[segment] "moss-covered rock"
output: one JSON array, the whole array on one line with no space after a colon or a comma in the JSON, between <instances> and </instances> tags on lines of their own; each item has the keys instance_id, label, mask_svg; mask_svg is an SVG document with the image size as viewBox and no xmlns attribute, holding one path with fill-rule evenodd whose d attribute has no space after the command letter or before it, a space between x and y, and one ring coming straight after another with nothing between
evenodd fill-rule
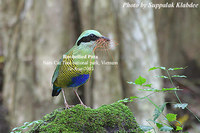
<instances>
[{"instance_id":1,"label":"moss-covered rock","mask_svg":"<svg viewBox=\"0 0 200 133\"><path fill-rule=\"evenodd\" d=\"M100 107L97 109L85 108L84 106L78 105L75 106L69 109L57 109L51 113L44 116L41 121L33 126L29 131L29 132L34 133L40 132L47 133L53 133L74 132L83 132L90 133L99 132L101 133L106 132L110 133L115 132L124 132L141 133L143 132L139 127L132 113L128 107L121 103L115 103L108 105L104 105Z\"/></svg>"}]
</instances>

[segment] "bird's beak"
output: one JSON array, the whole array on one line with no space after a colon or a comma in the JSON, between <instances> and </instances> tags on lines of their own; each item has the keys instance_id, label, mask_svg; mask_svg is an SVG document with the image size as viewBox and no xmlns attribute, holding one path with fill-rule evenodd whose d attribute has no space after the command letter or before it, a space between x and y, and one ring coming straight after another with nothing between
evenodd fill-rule
<instances>
[{"instance_id":1,"label":"bird's beak","mask_svg":"<svg viewBox=\"0 0 200 133\"><path fill-rule=\"evenodd\" d=\"M106 37L102 36L103 37L99 37L106 41L110 41L110 39Z\"/></svg>"}]
</instances>

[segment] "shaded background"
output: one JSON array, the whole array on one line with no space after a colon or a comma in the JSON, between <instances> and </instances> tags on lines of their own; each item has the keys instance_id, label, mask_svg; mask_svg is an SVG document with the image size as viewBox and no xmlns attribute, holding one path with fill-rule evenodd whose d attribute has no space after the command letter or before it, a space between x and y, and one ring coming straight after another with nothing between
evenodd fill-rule
<instances>
[{"instance_id":1,"label":"shaded background","mask_svg":"<svg viewBox=\"0 0 200 133\"><path fill-rule=\"evenodd\" d=\"M184 8L163 8L159 9L147 8L143 9L139 8L123 8L124 2L135 3L135 0L86 0L82 1L78 0L45 0L41 1L31 0L1 0L0 3L0 101L0 118L0 132L6 132L14 127L21 125L26 121L31 121L37 119L59 107L63 107L63 100L61 95L54 98L51 97L52 86L51 85L51 79L55 66L47 63L57 60L74 45L75 41L82 32L87 29L94 29L118 43L119 45L110 50L114 60L118 62L118 66L95 66L95 70L92 75L91 80L79 89L79 93L85 103L92 108L96 108L104 104L109 104L123 98L133 96L145 96L150 93L138 91L138 87L127 84L127 81L133 81L140 75L146 78L156 88L167 87L171 87L168 81L162 80L155 77L157 75L161 75L160 71L147 72L149 68L155 66L175 67L188 66L188 68L182 71L177 71L172 74L183 74L187 76L187 79L174 79L174 83L182 89L185 89L178 94L183 102L189 103L189 108L198 116L200 116L200 101L199 96L200 76L200 43L200 7L194 9ZM128 105L136 116L137 121L141 124L147 124L146 120L152 118L154 107L147 101L142 101L138 100ZM167 112L178 113L179 118L186 118L184 128L192 132L198 131L198 124L192 115L187 110L174 110L169 104ZM177 101L174 95L160 93L149 97L158 105L165 101ZM68 101L72 104L78 103L77 99L71 89L66 89L66 94ZM200 4L199 0L188 0L188 2L192 2ZM159 3L173 2L170 0L162 0ZM152 2L149 0L145 0L141 2L147 3ZM155 0L154 4L159 2ZM175 3L180 1L173 1Z\"/></svg>"}]
</instances>

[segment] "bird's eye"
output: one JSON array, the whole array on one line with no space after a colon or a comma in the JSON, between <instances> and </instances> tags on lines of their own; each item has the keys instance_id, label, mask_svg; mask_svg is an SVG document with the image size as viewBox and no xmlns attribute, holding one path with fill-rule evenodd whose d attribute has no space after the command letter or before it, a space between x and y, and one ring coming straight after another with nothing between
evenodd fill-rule
<instances>
[{"instance_id":1,"label":"bird's eye","mask_svg":"<svg viewBox=\"0 0 200 133\"><path fill-rule=\"evenodd\" d=\"M90 37L91 40L93 40L97 37L93 34L91 34Z\"/></svg>"},{"instance_id":2,"label":"bird's eye","mask_svg":"<svg viewBox=\"0 0 200 133\"><path fill-rule=\"evenodd\" d=\"M79 46L81 42L85 42L96 41L99 37L93 34L90 34L90 35L83 37L77 42L78 47Z\"/></svg>"},{"instance_id":3,"label":"bird's eye","mask_svg":"<svg viewBox=\"0 0 200 133\"><path fill-rule=\"evenodd\" d=\"M85 37L81 40L84 42L89 42L90 41L90 37Z\"/></svg>"}]
</instances>

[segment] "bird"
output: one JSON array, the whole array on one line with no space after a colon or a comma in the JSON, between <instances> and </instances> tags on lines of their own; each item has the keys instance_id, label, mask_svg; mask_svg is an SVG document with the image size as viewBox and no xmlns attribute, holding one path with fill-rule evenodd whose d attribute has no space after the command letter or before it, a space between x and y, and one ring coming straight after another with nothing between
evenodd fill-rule
<instances>
[{"instance_id":1,"label":"bird","mask_svg":"<svg viewBox=\"0 0 200 133\"><path fill-rule=\"evenodd\" d=\"M62 92L66 109L68 109L74 105L69 105L67 101L66 100L64 92L64 88L73 88L73 90L77 97L80 102L81 105L86 106L82 101L77 92L77 89L88 81L94 68L95 56L95 52L94 52L97 47L101 47L101 45L105 43L106 44L110 42L110 39L101 35L98 31L94 30L86 30L80 35L75 43L75 44L68 52L63 55L56 67L52 77L52 86L53 84L52 96L58 96L62 90Z\"/></svg>"}]
</instances>

